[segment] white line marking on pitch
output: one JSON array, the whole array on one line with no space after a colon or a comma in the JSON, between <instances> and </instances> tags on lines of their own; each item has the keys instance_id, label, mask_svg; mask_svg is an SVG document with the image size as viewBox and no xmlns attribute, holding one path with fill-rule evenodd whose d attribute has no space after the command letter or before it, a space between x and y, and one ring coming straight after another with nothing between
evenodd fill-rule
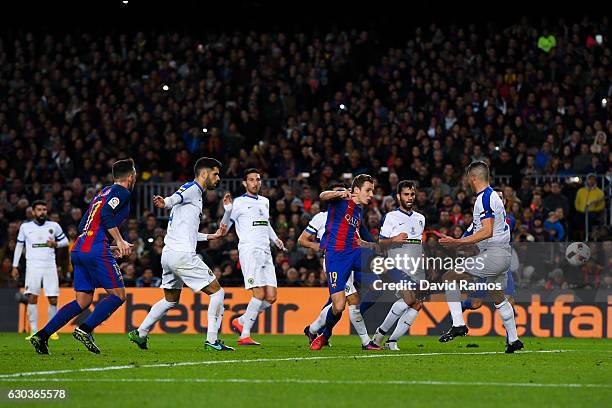
<instances>
[{"instance_id":1,"label":"white line marking on pitch","mask_svg":"<svg viewBox=\"0 0 612 408\"><path fill-rule=\"evenodd\" d=\"M108 383L123 382L127 383L134 382L167 383L230 383L263 384L306 384L329 385L445 385L468 386L491 386L514 387L537 387L560 388L612 388L612 385L607 384L547 383L518 383L496 382L472 382L450 381L418 380L329 380L303 379L257 379L235 378L222 379L204 378L187 378L183 379L169 378L153 378L149 379L143 378L139 379L135 378L114 378L102 379L80 378L47 378L19 379L13 378L0 381L7 382L75 382Z\"/></svg>"},{"instance_id":2,"label":"white line marking on pitch","mask_svg":"<svg viewBox=\"0 0 612 408\"><path fill-rule=\"evenodd\" d=\"M27 372L8 374L1 374L0 379L21 377L43 375L50 375L83 372L94 372L120 370L138 368L150 368L173 367L201 365L255 363L294 361L325 360L352 359L381 358L412 357L421 357L447 355L486 355L505 354L502 352L492 352L474 352L452 353L448 352L434 353L409 353L395 354L391 353L385 354L356 355L348 356L324 356L302 357L274 358L269 359L217 360L190 362L164 363L154 364L113 366L45 371ZM553 353L570 352L575 350L529 350L520 352L517 354L532 353Z\"/></svg>"}]
</instances>

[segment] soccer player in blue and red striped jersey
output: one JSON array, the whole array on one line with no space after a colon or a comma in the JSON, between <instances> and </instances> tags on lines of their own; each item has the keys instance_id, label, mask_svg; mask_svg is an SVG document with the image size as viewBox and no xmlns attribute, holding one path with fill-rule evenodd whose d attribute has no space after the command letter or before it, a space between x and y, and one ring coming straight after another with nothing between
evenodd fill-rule
<instances>
[{"instance_id":1,"label":"soccer player in blue and red striped jersey","mask_svg":"<svg viewBox=\"0 0 612 408\"><path fill-rule=\"evenodd\" d=\"M71 258L74 271L74 287L76 294L76 300L64 305L42 330L33 335L30 340L39 354L49 354L47 341L50 336L91 305L95 288L104 288L109 294L97 304L94 310L81 325L74 330L73 336L84 344L89 351L99 354L100 350L94 342L92 331L120 307L125 300L125 290L121 272L114 257L128 256L131 252L132 246L122 238L119 227L129 214L131 192L136 181L136 172L132 158L115 162L112 167L112 172L115 183L102 189L91 202L88 210L81 221L78 229L80 233L76 240L71 253ZM115 245L110 247L114 239Z\"/></svg>"},{"instance_id":2,"label":"soccer player in blue and red striped jersey","mask_svg":"<svg viewBox=\"0 0 612 408\"><path fill-rule=\"evenodd\" d=\"M362 250L358 233L363 218L363 206L368 205L373 196L374 184L373 178L366 174L360 174L353 180L351 191L325 191L320 194L320 200L328 202L328 212L324 233L321 240L321 249L325 251L325 262L328 285L333 306L328 310L324 331L311 344L310 349L319 350L328 344L333 328L339 321L346 305L345 287L352 271L358 272L362 270Z\"/></svg>"}]
</instances>

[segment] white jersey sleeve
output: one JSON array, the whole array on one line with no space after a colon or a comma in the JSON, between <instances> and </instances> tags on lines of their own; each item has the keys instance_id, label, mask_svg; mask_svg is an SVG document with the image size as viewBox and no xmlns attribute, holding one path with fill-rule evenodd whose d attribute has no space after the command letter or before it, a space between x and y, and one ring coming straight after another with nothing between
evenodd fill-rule
<instances>
[{"instance_id":1,"label":"white jersey sleeve","mask_svg":"<svg viewBox=\"0 0 612 408\"><path fill-rule=\"evenodd\" d=\"M54 223L55 235L55 239L57 243L57 247L59 248L68 246L69 242L66 236L61 227L58 223Z\"/></svg>"},{"instance_id":2,"label":"white jersey sleeve","mask_svg":"<svg viewBox=\"0 0 612 408\"><path fill-rule=\"evenodd\" d=\"M325 231L325 226L327 218L327 212L320 212L314 215L305 230L310 234L316 236L316 239L320 241Z\"/></svg>"},{"instance_id":3,"label":"white jersey sleeve","mask_svg":"<svg viewBox=\"0 0 612 408\"><path fill-rule=\"evenodd\" d=\"M489 238L476 243L480 250L491 248L510 250L510 232L509 227L506 222L506 212L502 200L494 191L491 187L488 187L477 194L477 198L474 205L473 218L474 232L481 230L483 220L488 219L493 219L493 235Z\"/></svg>"},{"instance_id":4,"label":"white jersey sleeve","mask_svg":"<svg viewBox=\"0 0 612 408\"><path fill-rule=\"evenodd\" d=\"M26 238L24 229L25 230L24 226L26 225L25 221L24 223L22 223L19 229L17 239L17 243L25 244L25 242Z\"/></svg>"},{"instance_id":5,"label":"white jersey sleeve","mask_svg":"<svg viewBox=\"0 0 612 408\"><path fill-rule=\"evenodd\" d=\"M394 234L394 224L391 219L394 217L388 217L388 215L392 213L388 213L383 216L383 218L381 228L379 234L379 238L382 239L388 239L398 234Z\"/></svg>"}]
</instances>

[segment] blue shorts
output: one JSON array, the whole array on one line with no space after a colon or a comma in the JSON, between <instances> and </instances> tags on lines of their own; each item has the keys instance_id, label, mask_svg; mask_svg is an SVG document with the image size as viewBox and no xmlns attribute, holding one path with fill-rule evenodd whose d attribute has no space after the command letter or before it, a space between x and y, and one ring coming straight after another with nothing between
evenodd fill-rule
<instances>
[{"instance_id":1,"label":"blue shorts","mask_svg":"<svg viewBox=\"0 0 612 408\"><path fill-rule=\"evenodd\" d=\"M352 250L342 251L335 251L327 250L325 254L325 260L326 272L330 294L345 291L346 284L352 272L359 273L362 268L362 251L360 247Z\"/></svg>"},{"instance_id":2,"label":"blue shorts","mask_svg":"<svg viewBox=\"0 0 612 408\"><path fill-rule=\"evenodd\" d=\"M71 258L74 274L74 289L77 291L92 291L97 288L111 289L114 288L123 288L124 284L121 271L115 259L109 254L104 254L88 252L80 252L72 251Z\"/></svg>"},{"instance_id":3,"label":"blue shorts","mask_svg":"<svg viewBox=\"0 0 612 408\"><path fill-rule=\"evenodd\" d=\"M512 271L508 271L507 276L508 274L507 280L506 287L504 291L505 295L510 296L514 296L515 292L515 289ZM468 296L471 298L483 299L487 297L487 292L484 290L479 290L477 291L469 292ZM486 278L481 278L476 282L484 283L487 281Z\"/></svg>"}]
</instances>

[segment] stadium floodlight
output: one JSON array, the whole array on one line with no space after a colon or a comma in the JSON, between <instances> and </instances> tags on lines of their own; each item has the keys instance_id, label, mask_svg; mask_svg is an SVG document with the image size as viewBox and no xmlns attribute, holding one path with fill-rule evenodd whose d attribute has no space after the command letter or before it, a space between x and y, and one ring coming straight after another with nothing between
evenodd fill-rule
<instances>
[{"instance_id":1,"label":"stadium floodlight","mask_svg":"<svg viewBox=\"0 0 612 408\"><path fill-rule=\"evenodd\" d=\"M168 91L169 90L169 86L166 84L165 83L162 87L163 92L164 91Z\"/></svg>"},{"instance_id":2,"label":"stadium floodlight","mask_svg":"<svg viewBox=\"0 0 612 408\"><path fill-rule=\"evenodd\" d=\"M605 108L607 104L607 98L602 98L601 104L603 105L601 106Z\"/></svg>"},{"instance_id":3,"label":"stadium floodlight","mask_svg":"<svg viewBox=\"0 0 612 408\"><path fill-rule=\"evenodd\" d=\"M347 107L343 104L340 104L339 107L341 110L345 110L346 108Z\"/></svg>"},{"instance_id":4,"label":"stadium floodlight","mask_svg":"<svg viewBox=\"0 0 612 408\"><path fill-rule=\"evenodd\" d=\"M202 131L203 133L207 133L208 131L208 129L207 128L203 128Z\"/></svg>"},{"instance_id":5,"label":"stadium floodlight","mask_svg":"<svg viewBox=\"0 0 612 408\"><path fill-rule=\"evenodd\" d=\"M123 2L122 0L123 4L128 4L128 0L123 0Z\"/></svg>"}]
</instances>

